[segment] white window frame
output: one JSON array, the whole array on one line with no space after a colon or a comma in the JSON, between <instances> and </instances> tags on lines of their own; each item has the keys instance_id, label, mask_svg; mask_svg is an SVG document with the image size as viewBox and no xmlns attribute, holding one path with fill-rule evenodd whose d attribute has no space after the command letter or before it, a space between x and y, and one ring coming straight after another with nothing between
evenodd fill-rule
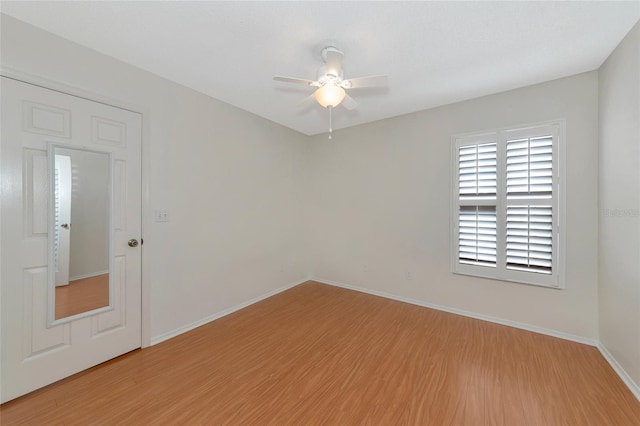
<instances>
[{"instance_id":1,"label":"white window frame","mask_svg":"<svg viewBox=\"0 0 640 426\"><path fill-rule=\"evenodd\" d=\"M488 131L461 134L452 136L451 151L451 208L450 212L451 246L451 273L559 289L565 289L564 269L565 253L565 190L564 161L565 121L560 119L552 121L504 128ZM552 237L552 274L547 274L506 269L506 142L519 137L530 137L552 135L553 139L552 165L553 175L553 190L552 199L541 200L541 204L552 205L552 227L554 231ZM497 148L496 176L497 184L496 199L475 201L475 205L496 205L496 267L464 264L459 262L459 209L461 205L459 195L459 148L465 146L496 142Z\"/></svg>"}]
</instances>

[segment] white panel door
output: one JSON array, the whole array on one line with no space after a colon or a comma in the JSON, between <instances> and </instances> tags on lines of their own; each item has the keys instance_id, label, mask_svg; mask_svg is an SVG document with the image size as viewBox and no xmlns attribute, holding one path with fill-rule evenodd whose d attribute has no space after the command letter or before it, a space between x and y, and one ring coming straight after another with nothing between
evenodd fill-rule
<instances>
[{"instance_id":1,"label":"white panel door","mask_svg":"<svg viewBox=\"0 0 640 426\"><path fill-rule=\"evenodd\" d=\"M141 247L128 247L128 239L141 239L141 118L140 114L1 77L1 156L2 188L0 265L1 271L1 375L0 400L4 402L137 348L141 346ZM111 191L112 197L111 218L113 243L110 255L112 267L110 278L112 287L111 310L47 328L48 261L48 225L49 177L48 148L51 143L112 153Z\"/></svg>"}]
</instances>

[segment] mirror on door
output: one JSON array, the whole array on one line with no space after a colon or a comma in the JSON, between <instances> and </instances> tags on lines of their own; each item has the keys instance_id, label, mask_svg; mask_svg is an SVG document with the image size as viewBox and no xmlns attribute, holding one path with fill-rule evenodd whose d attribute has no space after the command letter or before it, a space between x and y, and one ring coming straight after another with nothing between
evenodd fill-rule
<instances>
[{"instance_id":1,"label":"mirror on door","mask_svg":"<svg viewBox=\"0 0 640 426\"><path fill-rule=\"evenodd\" d=\"M112 292L110 282L111 258L110 254L111 240L111 153L66 147L52 144L49 151L50 202L49 217L50 226L49 251L50 262L48 302L49 310L49 325L66 322L110 309Z\"/></svg>"}]
</instances>

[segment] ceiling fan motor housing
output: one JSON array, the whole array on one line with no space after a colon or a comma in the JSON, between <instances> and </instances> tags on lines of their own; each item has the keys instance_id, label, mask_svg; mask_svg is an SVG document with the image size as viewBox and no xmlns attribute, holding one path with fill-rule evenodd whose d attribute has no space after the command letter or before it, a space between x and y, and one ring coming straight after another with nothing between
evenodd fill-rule
<instances>
[{"instance_id":1,"label":"ceiling fan motor housing","mask_svg":"<svg viewBox=\"0 0 640 426\"><path fill-rule=\"evenodd\" d=\"M322 49L321 54L322 59L325 64L319 71L318 80L321 80L322 76L326 76L335 81L337 80L341 80L343 75L342 68L342 60L344 53L336 47L328 46Z\"/></svg>"},{"instance_id":2,"label":"ceiling fan motor housing","mask_svg":"<svg viewBox=\"0 0 640 426\"><path fill-rule=\"evenodd\" d=\"M326 66L323 66L318 69L317 74L317 79L322 85L328 82L332 81L339 84L343 79L343 70L340 70L339 74L335 75L331 73L327 73Z\"/></svg>"}]
</instances>

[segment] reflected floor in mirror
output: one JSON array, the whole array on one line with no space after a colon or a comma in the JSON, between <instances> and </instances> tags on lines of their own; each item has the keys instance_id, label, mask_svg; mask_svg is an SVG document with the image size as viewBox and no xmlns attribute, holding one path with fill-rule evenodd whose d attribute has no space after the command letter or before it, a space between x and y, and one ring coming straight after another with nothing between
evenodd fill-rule
<instances>
[{"instance_id":1,"label":"reflected floor in mirror","mask_svg":"<svg viewBox=\"0 0 640 426\"><path fill-rule=\"evenodd\" d=\"M109 274L102 274L97 276L71 281L69 285L56 287L55 302L55 318L56 320L110 305L109 304Z\"/></svg>"}]
</instances>

